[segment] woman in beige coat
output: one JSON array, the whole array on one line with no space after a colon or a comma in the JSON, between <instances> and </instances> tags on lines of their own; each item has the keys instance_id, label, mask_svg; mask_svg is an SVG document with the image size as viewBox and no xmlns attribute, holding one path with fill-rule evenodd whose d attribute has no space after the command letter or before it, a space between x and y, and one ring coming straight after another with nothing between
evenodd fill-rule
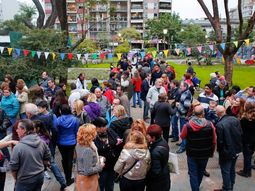
<instances>
[{"instance_id":1,"label":"woman in beige coat","mask_svg":"<svg viewBox=\"0 0 255 191\"><path fill-rule=\"evenodd\" d=\"M120 190L123 191L144 191L145 187L145 178L148 171L150 167L150 153L148 149L146 139L144 135L140 132L135 130L130 133L128 142L125 145L116 164L115 165L114 170L121 176L120 183Z\"/></svg>"}]
</instances>

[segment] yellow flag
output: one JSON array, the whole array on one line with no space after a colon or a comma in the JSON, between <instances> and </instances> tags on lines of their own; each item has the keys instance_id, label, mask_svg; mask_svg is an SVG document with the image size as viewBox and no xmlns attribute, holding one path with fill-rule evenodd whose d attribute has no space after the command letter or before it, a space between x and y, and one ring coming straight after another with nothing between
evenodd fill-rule
<instances>
[{"instance_id":1,"label":"yellow flag","mask_svg":"<svg viewBox=\"0 0 255 191\"><path fill-rule=\"evenodd\" d=\"M246 46L249 46L250 42L250 39L245 39Z\"/></svg>"},{"instance_id":2,"label":"yellow flag","mask_svg":"<svg viewBox=\"0 0 255 191\"><path fill-rule=\"evenodd\" d=\"M56 56L56 55L53 51L52 53L52 57L54 61Z\"/></svg>"},{"instance_id":3,"label":"yellow flag","mask_svg":"<svg viewBox=\"0 0 255 191\"><path fill-rule=\"evenodd\" d=\"M238 41L235 41L233 42L236 47L238 46Z\"/></svg>"},{"instance_id":4,"label":"yellow flag","mask_svg":"<svg viewBox=\"0 0 255 191\"><path fill-rule=\"evenodd\" d=\"M165 50L163 51L166 58L168 55L169 50Z\"/></svg>"},{"instance_id":5,"label":"yellow flag","mask_svg":"<svg viewBox=\"0 0 255 191\"><path fill-rule=\"evenodd\" d=\"M117 53L117 57L119 61L121 58L122 53Z\"/></svg>"},{"instance_id":6,"label":"yellow flag","mask_svg":"<svg viewBox=\"0 0 255 191\"><path fill-rule=\"evenodd\" d=\"M152 54L153 58L156 58L157 52L156 51L152 51Z\"/></svg>"},{"instance_id":7,"label":"yellow flag","mask_svg":"<svg viewBox=\"0 0 255 191\"><path fill-rule=\"evenodd\" d=\"M224 57L222 57L222 58L222 62L224 65L225 61Z\"/></svg>"},{"instance_id":8,"label":"yellow flag","mask_svg":"<svg viewBox=\"0 0 255 191\"><path fill-rule=\"evenodd\" d=\"M241 64L241 60L238 56L236 59L237 64Z\"/></svg>"},{"instance_id":9,"label":"yellow flag","mask_svg":"<svg viewBox=\"0 0 255 191\"><path fill-rule=\"evenodd\" d=\"M12 50L12 48L7 48L9 56L10 54L11 56Z\"/></svg>"}]
</instances>

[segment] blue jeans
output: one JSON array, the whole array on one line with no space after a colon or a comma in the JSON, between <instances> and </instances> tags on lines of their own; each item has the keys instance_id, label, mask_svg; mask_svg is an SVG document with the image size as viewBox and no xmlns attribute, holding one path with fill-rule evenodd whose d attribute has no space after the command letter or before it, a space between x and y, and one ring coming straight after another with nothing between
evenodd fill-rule
<instances>
[{"instance_id":1,"label":"blue jeans","mask_svg":"<svg viewBox=\"0 0 255 191\"><path fill-rule=\"evenodd\" d=\"M237 158L236 156L235 158L228 160L220 160L220 165L223 181L223 191L229 191L233 190L233 187L235 183L235 166Z\"/></svg>"},{"instance_id":2,"label":"blue jeans","mask_svg":"<svg viewBox=\"0 0 255 191\"><path fill-rule=\"evenodd\" d=\"M142 102L140 97L141 93L142 92L134 92L133 95L133 105L135 108L136 104L136 94L137 94L139 106L142 107Z\"/></svg>"},{"instance_id":3,"label":"blue jeans","mask_svg":"<svg viewBox=\"0 0 255 191\"><path fill-rule=\"evenodd\" d=\"M64 187L65 185L66 187L66 181L61 172L55 161L55 159L51 156L50 164L50 168L56 179L60 184L60 185Z\"/></svg>"},{"instance_id":4,"label":"blue jeans","mask_svg":"<svg viewBox=\"0 0 255 191\"><path fill-rule=\"evenodd\" d=\"M251 162L252 164L252 156L254 152L252 147L250 146L252 145L247 144L243 144L243 155L244 159L243 170L245 174L249 174L250 176L252 168Z\"/></svg>"},{"instance_id":5,"label":"blue jeans","mask_svg":"<svg viewBox=\"0 0 255 191\"><path fill-rule=\"evenodd\" d=\"M113 191L114 189L114 177L115 173L113 169L106 169L108 170L103 170L100 174L99 182L100 190L101 191Z\"/></svg>"},{"instance_id":6,"label":"blue jeans","mask_svg":"<svg viewBox=\"0 0 255 191\"><path fill-rule=\"evenodd\" d=\"M150 107L149 102L145 101L144 102L144 106L143 115L143 119L147 118L148 116L149 111Z\"/></svg>"},{"instance_id":7,"label":"blue jeans","mask_svg":"<svg viewBox=\"0 0 255 191\"><path fill-rule=\"evenodd\" d=\"M10 118L10 121L12 125L8 128L7 129L7 135L11 133L12 133L13 126L14 126L17 120L16 116L15 118Z\"/></svg>"},{"instance_id":8,"label":"blue jeans","mask_svg":"<svg viewBox=\"0 0 255 191\"><path fill-rule=\"evenodd\" d=\"M191 157L188 156L187 159L188 167L188 171L190 178L190 183L192 191L199 191L199 188L202 181L204 171L205 171L208 162L208 158L206 159L195 159Z\"/></svg>"},{"instance_id":9,"label":"blue jeans","mask_svg":"<svg viewBox=\"0 0 255 191\"><path fill-rule=\"evenodd\" d=\"M178 120L180 120L180 132L182 131L184 124L185 126L186 121L185 117L182 117L174 115L173 117L172 126L173 134L174 138L180 139L179 138L179 131L178 124ZM180 148L181 146L181 149L185 149L186 145L186 140L184 140L186 139L182 140L181 144Z\"/></svg>"}]
</instances>

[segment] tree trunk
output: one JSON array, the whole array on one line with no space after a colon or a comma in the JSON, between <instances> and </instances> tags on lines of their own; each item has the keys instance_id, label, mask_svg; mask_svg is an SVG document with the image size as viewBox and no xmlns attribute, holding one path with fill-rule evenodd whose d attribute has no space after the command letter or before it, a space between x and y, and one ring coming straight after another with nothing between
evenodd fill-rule
<instances>
[{"instance_id":1,"label":"tree trunk","mask_svg":"<svg viewBox=\"0 0 255 191\"><path fill-rule=\"evenodd\" d=\"M223 55L225 63L224 68L224 74L225 78L228 83L229 86L233 85L232 84L233 68L233 59L234 55L230 54L232 55Z\"/></svg>"},{"instance_id":2,"label":"tree trunk","mask_svg":"<svg viewBox=\"0 0 255 191\"><path fill-rule=\"evenodd\" d=\"M35 5L37 10L38 10L39 15L37 19L37 28L42 28L44 23L45 15L43 8L39 0L32 0Z\"/></svg>"},{"instance_id":3,"label":"tree trunk","mask_svg":"<svg viewBox=\"0 0 255 191\"><path fill-rule=\"evenodd\" d=\"M66 36L66 45L67 45L69 33L68 32L67 14L66 0L55 0L55 4L57 8L57 12L58 16L60 22L61 30L65 32Z\"/></svg>"}]
</instances>

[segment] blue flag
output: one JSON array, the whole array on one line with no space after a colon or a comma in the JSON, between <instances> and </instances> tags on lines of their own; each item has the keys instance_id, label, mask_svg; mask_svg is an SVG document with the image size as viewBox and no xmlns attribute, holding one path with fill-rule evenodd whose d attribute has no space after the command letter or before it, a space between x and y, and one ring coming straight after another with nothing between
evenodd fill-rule
<instances>
[{"instance_id":1,"label":"blue flag","mask_svg":"<svg viewBox=\"0 0 255 191\"><path fill-rule=\"evenodd\" d=\"M63 61L65 57L65 53L60 53L60 56Z\"/></svg>"}]
</instances>

